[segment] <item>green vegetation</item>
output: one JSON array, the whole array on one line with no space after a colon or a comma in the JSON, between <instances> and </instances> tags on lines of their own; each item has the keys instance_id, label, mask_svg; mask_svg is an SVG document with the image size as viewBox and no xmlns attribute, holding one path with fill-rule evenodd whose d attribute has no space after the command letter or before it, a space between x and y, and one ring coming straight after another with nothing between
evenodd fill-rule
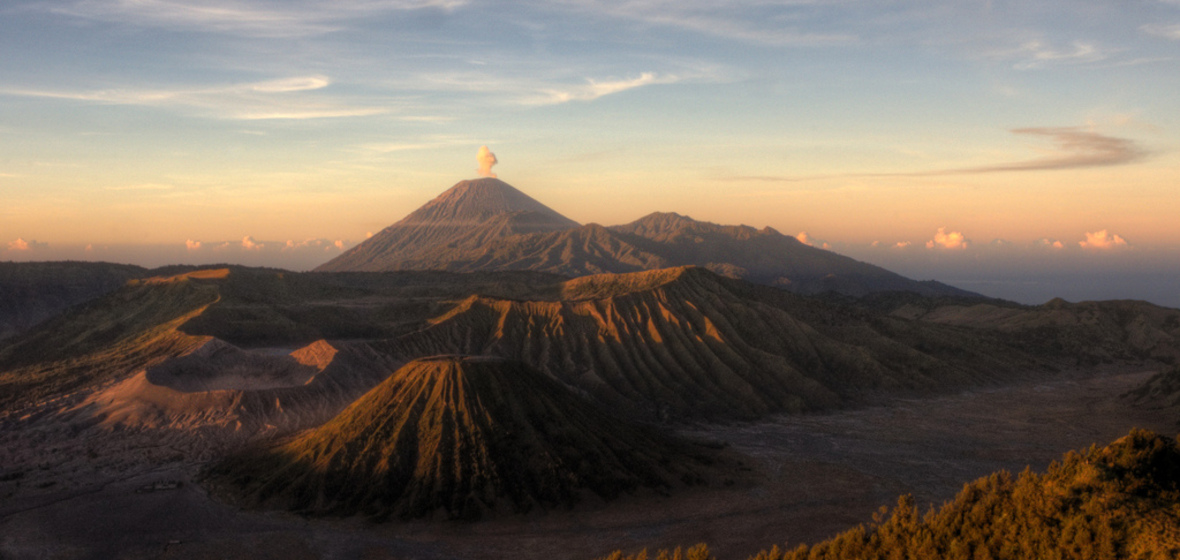
<instances>
[{"instance_id":1,"label":"green vegetation","mask_svg":"<svg viewBox=\"0 0 1180 560\"><path fill-rule=\"evenodd\" d=\"M1105 448L1092 447L1083 453L1071 452L1040 475L1027 470L1016 477L1003 471L967 484L954 500L921 515L910 496L903 496L890 514L884 507L870 524L859 526L824 542L792 548L774 547L756 554L750 560L1042 560L1174 559L1180 557L1180 447L1175 440L1140 430L1135 430ZM646 553L626 557L618 552L604 558L608 560L644 560ZM710 558L702 544L697 547L697 556L685 558Z\"/></svg>"}]
</instances>

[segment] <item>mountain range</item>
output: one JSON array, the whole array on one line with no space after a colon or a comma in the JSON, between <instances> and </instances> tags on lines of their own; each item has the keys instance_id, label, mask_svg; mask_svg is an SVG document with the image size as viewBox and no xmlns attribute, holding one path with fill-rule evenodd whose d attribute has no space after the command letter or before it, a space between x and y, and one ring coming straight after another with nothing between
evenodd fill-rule
<instances>
[{"instance_id":1,"label":"mountain range","mask_svg":"<svg viewBox=\"0 0 1180 560\"><path fill-rule=\"evenodd\" d=\"M835 292L857 296L880 291L910 291L924 295L978 295L937 282L911 280L884 269L802 243L771 228L716 225L673 213L652 213L628 224L606 227L596 224L580 225L499 179L486 178L460 182L396 223L316 269L325 272L413 270L443 270L461 272L500 270L529 270L555 273L573 277L605 273L622 273L690 265L701 266L730 277L784 288L799 293Z\"/></svg>"}]
</instances>

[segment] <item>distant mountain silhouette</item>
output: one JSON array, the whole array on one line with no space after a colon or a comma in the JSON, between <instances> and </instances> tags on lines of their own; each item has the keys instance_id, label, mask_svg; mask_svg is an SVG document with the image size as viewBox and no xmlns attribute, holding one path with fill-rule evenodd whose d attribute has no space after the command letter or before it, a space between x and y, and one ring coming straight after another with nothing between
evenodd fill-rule
<instances>
[{"instance_id":1,"label":"distant mountain silhouette","mask_svg":"<svg viewBox=\"0 0 1180 560\"><path fill-rule=\"evenodd\" d=\"M440 268L447 267L413 266L406 263L433 261L432 254L438 250L479 245L497 237L574 228L579 225L504 182L492 177L460 182L406 217L317 269L317 271L377 271Z\"/></svg>"},{"instance_id":2,"label":"distant mountain silhouette","mask_svg":"<svg viewBox=\"0 0 1180 560\"><path fill-rule=\"evenodd\" d=\"M975 294L933 281L917 282L884 269L805 244L768 227L760 230L747 226L727 226L702 222L674 213L654 213L628 224L610 227L592 224L581 226L496 178L462 181L399 222L315 270L321 271L441 270L463 272L498 270L530 270L561 274L573 277L604 273L622 273L687 265L703 266L724 275L804 293L836 292L856 296L885 291L910 291L924 295L970 296Z\"/></svg>"},{"instance_id":3,"label":"distant mountain silhouette","mask_svg":"<svg viewBox=\"0 0 1180 560\"><path fill-rule=\"evenodd\" d=\"M225 483L246 502L314 514L412 518L438 515L448 518L475 519L489 512L526 512L535 507L567 507L588 493L608 499L646 486L661 491L700 480L701 460L690 457L686 450L699 449L620 420L580 398L559 383L521 363L490 357L436 356L410 362L326 424L283 445L231 458L210 471L211 479Z\"/></svg>"}]
</instances>

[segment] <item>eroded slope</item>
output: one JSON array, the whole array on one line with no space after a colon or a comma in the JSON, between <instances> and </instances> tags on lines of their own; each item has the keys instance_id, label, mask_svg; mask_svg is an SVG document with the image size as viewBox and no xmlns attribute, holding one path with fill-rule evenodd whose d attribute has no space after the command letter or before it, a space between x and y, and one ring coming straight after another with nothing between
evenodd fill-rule
<instances>
[{"instance_id":1,"label":"eroded slope","mask_svg":"<svg viewBox=\"0 0 1180 560\"><path fill-rule=\"evenodd\" d=\"M534 508L569 507L587 494L609 499L644 487L661 491L700 480L703 460L692 456L693 449L619 420L572 394L566 387L521 363L486 357L439 356L411 362L323 426L281 446L228 459L212 470L209 476L249 503L315 514L420 517L436 514L448 518L477 518L489 511L524 513Z\"/></svg>"}]
</instances>

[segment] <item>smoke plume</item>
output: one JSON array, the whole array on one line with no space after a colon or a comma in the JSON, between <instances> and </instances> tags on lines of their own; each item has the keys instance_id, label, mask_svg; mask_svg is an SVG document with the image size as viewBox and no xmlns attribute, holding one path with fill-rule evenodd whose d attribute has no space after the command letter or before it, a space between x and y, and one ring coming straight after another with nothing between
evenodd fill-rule
<instances>
[{"instance_id":1,"label":"smoke plume","mask_svg":"<svg viewBox=\"0 0 1180 560\"><path fill-rule=\"evenodd\" d=\"M495 178L497 176L490 170L498 161L494 153L491 152L486 145L480 147L477 156L477 161L479 165L478 172L480 176Z\"/></svg>"}]
</instances>

